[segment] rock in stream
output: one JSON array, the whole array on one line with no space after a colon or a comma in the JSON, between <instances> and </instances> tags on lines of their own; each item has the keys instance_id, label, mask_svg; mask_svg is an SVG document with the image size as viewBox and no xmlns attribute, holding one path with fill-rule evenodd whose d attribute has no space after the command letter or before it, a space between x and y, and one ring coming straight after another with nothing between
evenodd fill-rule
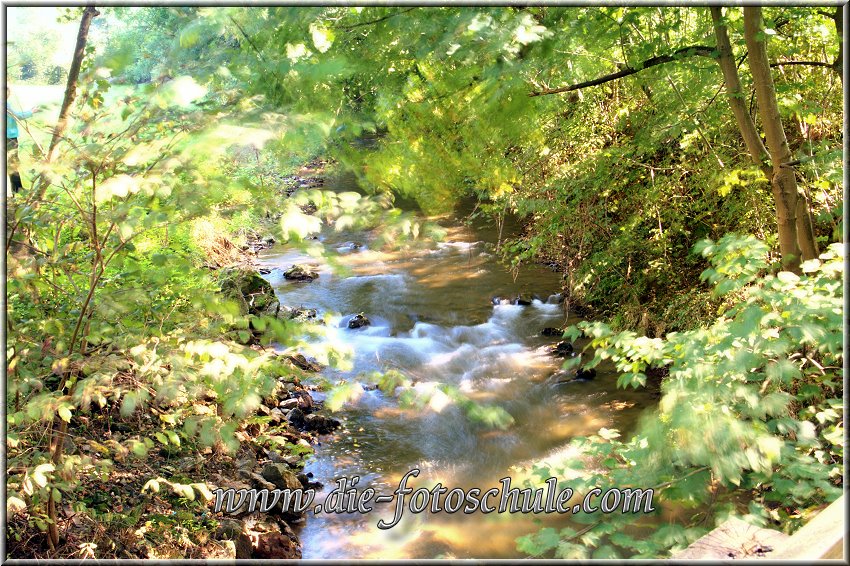
<instances>
[{"instance_id":1,"label":"rock in stream","mask_svg":"<svg viewBox=\"0 0 850 566\"><path fill-rule=\"evenodd\" d=\"M283 273L284 277L288 280L305 281L310 282L319 277L319 274L315 271L310 270L309 268L298 264L294 265Z\"/></svg>"}]
</instances>

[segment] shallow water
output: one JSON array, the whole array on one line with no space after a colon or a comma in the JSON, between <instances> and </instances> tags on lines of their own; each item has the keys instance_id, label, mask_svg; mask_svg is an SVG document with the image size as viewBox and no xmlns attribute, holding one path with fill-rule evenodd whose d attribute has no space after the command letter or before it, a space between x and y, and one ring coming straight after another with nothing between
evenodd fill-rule
<instances>
[{"instance_id":1,"label":"shallow water","mask_svg":"<svg viewBox=\"0 0 850 566\"><path fill-rule=\"evenodd\" d=\"M262 265L276 269L267 276L284 305L316 308L326 319L326 336L311 341L318 347L328 342L353 353L350 370L327 369L322 374L331 380L359 380L358 373L398 369L414 380L416 391L428 391L438 384L451 384L475 401L504 408L515 420L507 430L492 429L471 420L453 401L437 393L425 408L402 409L396 397L371 389L336 414L345 427L324 439L306 468L325 486L317 495L317 504L333 489L337 478L360 476L356 489L374 488L378 494L391 494L405 472L417 467L422 473L408 485L477 488L497 487L500 478L508 476L521 488L517 467L560 452L572 437L594 433L603 427L631 430L641 410L652 403L650 392L617 390L615 372L602 366L595 381L554 386L551 377L562 361L548 354L547 347L558 340L539 336L542 328L565 324L564 305L545 300L560 289L560 275L542 266L523 267L516 278L497 262L489 245L496 241L497 230L481 225L466 226L457 216L437 219L447 230L445 241L416 249L389 251L370 249L370 233L324 231L322 244L339 252L338 260L349 272L337 275L326 263L291 249L276 247L260 256ZM377 528L378 521L392 519L395 501L365 514L309 514L300 532L304 558L518 558L515 539L544 526L567 526L567 517L514 514L405 513L401 522L389 531ZM310 283L289 282L281 274L293 263L315 263L321 277ZM530 306L492 305L492 296L513 297L520 293L540 296ZM347 329L347 319L362 311L373 324L357 330ZM328 190L355 190L349 177L329 181ZM300 350L310 354L309 343Z\"/></svg>"}]
</instances>

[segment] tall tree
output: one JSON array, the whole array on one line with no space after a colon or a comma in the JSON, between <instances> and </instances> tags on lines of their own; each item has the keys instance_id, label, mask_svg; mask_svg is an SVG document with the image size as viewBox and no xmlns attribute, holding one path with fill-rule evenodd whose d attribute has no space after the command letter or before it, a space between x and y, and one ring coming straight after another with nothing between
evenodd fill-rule
<instances>
[{"instance_id":1,"label":"tall tree","mask_svg":"<svg viewBox=\"0 0 850 566\"><path fill-rule=\"evenodd\" d=\"M767 139L772 151L768 152L744 103L744 96L721 7L710 7L717 43L718 57L730 106L752 161L759 166L771 183L775 201L781 252L784 258L790 258L788 265L792 268L799 263L800 254L806 260L818 256L807 198L798 189L791 159L791 154L781 121L763 39L765 34L761 32L760 13L757 22L750 21L757 31L747 28L745 33L749 51L749 62L756 88L756 92ZM757 41L760 46L754 48L750 44Z\"/></svg>"},{"instance_id":2,"label":"tall tree","mask_svg":"<svg viewBox=\"0 0 850 566\"><path fill-rule=\"evenodd\" d=\"M748 49L748 60L772 168L770 180L775 202L780 246L783 260L790 269L798 269L801 253L804 260L817 257L817 250L805 200L800 198L791 153L782 123L774 85L766 50L761 7L745 7L744 12L745 41Z\"/></svg>"},{"instance_id":3,"label":"tall tree","mask_svg":"<svg viewBox=\"0 0 850 566\"><path fill-rule=\"evenodd\" d=\"M730 106L752 161L761 168L766 177L770 178L771 172L768 153L744 102L745 97L738 74L736 62L733 53L721 7L713 6L710 10L714 26L717 44L718 60L724 79L725 89Z\"/></svg>"},{"instance_id":4,"label":"tall tree","mask_svg":"<svg viewBox=\"0 0 850 566\"><path fill-rule=\"evenodd\" d=\"M67 128L68 116L76 96L77 83L84 55L91 22L99 13L94 6L87 6L84 10L82 15L73 58L67 81L65 93L57 124L54 130L46 158L47 163L51 161L56 147ZM51 429L51 460L55 465L60 462L62 455L67 432L67 422L57 417ZM48 500L48 543L54 549L59 542L59 536L55 498L51 496ZM49 183L43 176L41 186L38 190L39 198L43 196ZM70 351L75 347L72 339Z\"/></svg>"},{"instance_id":5,"label":"tall tree","mask_svg":"<svg viewBox=\"0 0 850 566\"><path fill-rule=\"evenodd\" d=\"M99 14L94 6L87 6L84 11L81 20L71 66L68 75L64 97L56 127L54 131L48 151L47 158L48 163L52 158L55 148L62 136L67 126L68 114L76 96L77 83L85 51L91 20Z\"/></svg>"}]
</instances>

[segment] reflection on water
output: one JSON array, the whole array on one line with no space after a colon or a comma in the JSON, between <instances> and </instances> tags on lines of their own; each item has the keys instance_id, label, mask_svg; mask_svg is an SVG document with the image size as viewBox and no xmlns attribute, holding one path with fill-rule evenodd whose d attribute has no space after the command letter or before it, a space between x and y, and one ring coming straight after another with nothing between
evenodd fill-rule
<instances>
[{"instance_id":1,"label":"reflection on water","mask_svg":"<svg viewBox=\"0 0 850 566\"><path fill-rule=\"evenodd\" d=\"M546 352L553 339L540 337L542 328L563 325L566 316L561 304L548 304L545 299L560 289L560 275L540 266L525 267L515 280L493 257L484 243L495 241L495 230L465 226L455 219L440 220L449 232L444 242L391 253L370 248L369 233L324 233L323 244L339 252L339 262L350 271L341 277L317 259L291 250L271 250L262 259L264 266L286 268L293 263L316 263L320 278L308 284L285 281L279 268L267 276L285 305L315 308L328 318L324 340L353 350L353 368L349 371L328 369L323 374L333 381L376 370L400 369L414 380L419 390L443 383L454 385L475 401L503 407L516 421L506 430L492 430L474 422L449 401L421 409L402 409L395 399L375 390L365 392L356 402L339 412L345 428L322 442L307 469L326 486L316 497L320 503L340 477L361 477L357 489L374 488L378 494L391 494L404 474L415 467L422 472L408 483L412 487L435 485L487 489L506 476L514 477L514 486L522 487L516 467L557 453L574 436L596 433L601 427L632 429L641 408L651 403L648 392L617 390L615 373L602 367L595 381L554 386L549 379L562 362ZM566 526L567 517L515 514L407 513L393 529L379 530L376 522L392 518L395 502L377 505L371 514L309 514L301 534L305 558L505 558L519 556L514 539L547 525ZM492 305L492 296L513 297L520 293L541 297L529 306ZM351 315L363 312L373 325L354 331L346 327ZM351 186L337 180L339 188L351 191Z\"/></svg>"}]
</instances>

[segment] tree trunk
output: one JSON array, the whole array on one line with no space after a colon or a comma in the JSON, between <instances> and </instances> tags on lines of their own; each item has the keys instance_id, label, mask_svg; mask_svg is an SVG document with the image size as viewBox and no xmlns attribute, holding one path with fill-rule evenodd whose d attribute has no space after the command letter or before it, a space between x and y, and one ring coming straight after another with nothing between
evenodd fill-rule
<instances>
[{"instance_id":1,"label":"tree trunk","mask_svg":"<svg viewBox=\"0 0 850 566\"><path fill-rule=\"evenodd\" d=\"M798 244L800 248L803 260L808 260L816 258L819 256L818 246L814 234L814 230L811 215L811 210L810 199L806 191L802 188L798 186L797 205L797 224Z\"/></svg>"},{"instance_id":2,"label":"tree trunk","mask_svg":"<svg viewBox=\"0 0 850 566\"><path fill-rule=\"evenodd\" d=\"M68 114L76 96L76 86L85 50L91 20L100 13L93 6L88 6L84 10L81 20L72 61L68 76L64 97L56 127L55 127L47 155L47 162L51 161L56 146L64 133L67 126Z\"/></svg>"},{"instance_id":3,"label":"tree trunk","mask_svg":"<svg viewBox=\"0 0 850 566\"><path fill-rule=\"evenodd\" d=\"M772 169L769 162L769 155L758 133L744 102L744 95L740 82L726 26L724 22L721 7L711 7L710 11L713 20L719 55L718 61L724 78L724 82L728 100L750 156L753 163L761 168L768 180L772 177Z\"/></svg>"},{"instance_id":4,"label":"tree trunk","mask_svg":"<svg viewBox=\"0 0 850 566\"><path fill-rule=\"evenodd\" d=\"M761 11L761 7L744 7L745 40L748 50L748 59L772 167L771 185L775 201L781 254L786 267L794 272L799 270L801 250L805 253L804 260L816 257L816 249L807 207L804 214L800 215L800 228L798 231L798 211L801 205L797 200L802 200L802 206L806 206L805 199L799 199L794 167L786 164L793 160L781 120L773 82L766 52Z\"/></svg>"},{"instance_id":5,"label":"tree trunk","mask_svg":"<svg viewBox=\"0 0 850 566\"><path fill-rule=\"evenodd\" d=\"M81 66L85 53L85 49L90 25L93 18L100 14L94 6L86 6L81 19L71 66L69 70L64 97L58 118L46 156L46 162L50 163L53 158L55 149L67 129L68 115L76 97L76 89ZM42 174L38 177L37 190L38 199L43 198L49 184L48 175Z\"/></svg>"},{"instance_id":6,"label":"tree trunk","mask_svg":"<svg viewBox=\"0 0 850 566\"><path fill-rule=\"evenodd\" d=\"M740 130L752 162L759 167L770 181L776 202L777 218L780 229L780 246L784 258L791 254L808 260L818 256L814 238L808 200L804 194L798 190L792 169L791 179L784 170L779 174L773 153L768 152L744 103L744 97L721 7L711 7L710 11L714 25L719 55L718 60L723 75L728 100ZM757 83L757 93L760 109L763 109L763 100L766 95L775 108L772 135L767 137L772 148L784 148L785 154L779 154L778 164L790 162L790 152L779 117L769 67L763 67ZM765 87L765 76L770 81L768 93L758 91L759 86ZM767 58L765 52L761 58L756 60L758 64L767 65ZM792 186L797 198L790 198L783 187L790 191ZM747 39L754 39L754 34L749 34ZM789 221L794 224L793 229L789 226ZM789 169L788 165L778 169ZM763 122L767 123L762 112ZM752 70L753 64L752 58L750 64ZM787 242L782 248L783 241Z\"/></svg>"},{"instance_id":7,"label":"tree trunk","mask_svg":"<svg viewBox=\"0 0 850 566\"><path fill-rule=\"evenodd\" d=\"M843 85L843 74L844 46L843 39L844 5L835 6L834 16L832 16L836 29L839 49L837 58L834 62L833 66L841 78Z\"/></svg>"},{"instance_id":8,"label":"tree trunk","mask_svg":"<svg viewBox=\"0 0 850 566\"><path fill-rule=\"evenodd\" d=\"M71 66L69 70L65 93L59 116L46 157L48 163L52 160L55 148L62 137L67 127L68 115L75 99L77 83L86 46L88 34L92 18L100 14L94 6L87 6L83 11ZM64 442L67 430L67 423L61 419L55 418L59 422L58 429L52 430L50 451L52 463L58 467L62 458ZM55 549L59 543L58 516L56 508L56 502L51 492L47 503L48 527L48 543L51 549ZM42 176L40 187L38 191L39 199L43 197L48 185L46 177Z\"/></svg>"}]
</instances>

